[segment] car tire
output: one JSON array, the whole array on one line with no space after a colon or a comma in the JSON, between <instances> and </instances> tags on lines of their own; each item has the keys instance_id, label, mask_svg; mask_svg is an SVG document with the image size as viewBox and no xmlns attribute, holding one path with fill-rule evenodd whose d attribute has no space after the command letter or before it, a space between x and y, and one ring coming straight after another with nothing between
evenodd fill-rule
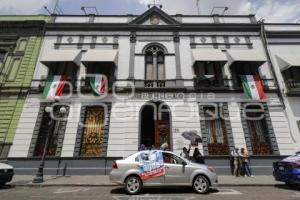
<instances>
[{"instance_id":1,"label":"car tire","mask_svg":"<svg viewBox=\"0 0 300 200\"><path fill-rule=\"evenodd\" d=\"M127 177L125 181L125 190L127 194L131 195L135 195L139 193L142 187L142 183L141 179L137 176L136 175L132 175L132 176Z\"/></svg>"},{"instance_id":2,"label":"car tire","mask_svg":"<svg viewBox=\"0 0 300 200\"><path fill-rule=\"evenodd\" d=\"M201 194L207 194L209 191L210 187L208 179L204 176L203 175L199 175L194 179L193 184L193 188L196 193Z\"/></svg>"}]
</instances>

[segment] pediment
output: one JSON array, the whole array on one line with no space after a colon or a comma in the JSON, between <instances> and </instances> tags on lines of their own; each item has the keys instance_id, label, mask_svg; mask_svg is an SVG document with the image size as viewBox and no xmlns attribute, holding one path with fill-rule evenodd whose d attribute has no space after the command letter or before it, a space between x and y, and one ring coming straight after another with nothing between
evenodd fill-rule
<instances>
[{"instance_id":1,"label":"pediment","mask_svg":"<svg viewBox=\"0 0 300 200\"><path fill-rule=\"evenodd\" d=\"M143 25L178 25L179 23L178 21L174 19L169 15L160 9L155 6L154 6L148 10L144 13L137 17L132 21L131 20L130 24Z\"/></svg>"}]
</instances>

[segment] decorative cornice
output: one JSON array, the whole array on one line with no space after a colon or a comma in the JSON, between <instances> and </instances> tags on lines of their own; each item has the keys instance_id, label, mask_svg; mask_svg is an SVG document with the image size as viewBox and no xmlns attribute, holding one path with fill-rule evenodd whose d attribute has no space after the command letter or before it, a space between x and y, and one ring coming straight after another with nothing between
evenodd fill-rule
<instances>
[{"instance_id":1,"label":"decorative cornice","mask_svg":"<svg viewBox=\"0 0 300 200\"><path fill-rule=\"evenodd\" d=\"M45 21L41 21L39 20L37 21L0 21L0 35L11 36L9 35L15 36L26 35L42 35L45 25Z\"/></svg>"}]
</instances>

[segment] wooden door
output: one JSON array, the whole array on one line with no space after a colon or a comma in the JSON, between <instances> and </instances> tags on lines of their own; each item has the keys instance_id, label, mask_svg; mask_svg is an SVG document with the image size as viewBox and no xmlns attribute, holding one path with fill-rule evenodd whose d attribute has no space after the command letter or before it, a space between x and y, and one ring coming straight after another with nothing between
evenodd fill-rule
<instances>
[{"instance_id":1,"label":"wooden door","mask_svg":"<svg viewBox=\"0 0 300 200\"><path fill-rule=\"evenodd\" d=\"M160 115L159 113L155 121L155 146L156 148L160 148L161 145L166 141L170 148L170 117L169 112L163 112L162 114L161 112L161 117L158 116Z\"/></svg>"}]
</instances>

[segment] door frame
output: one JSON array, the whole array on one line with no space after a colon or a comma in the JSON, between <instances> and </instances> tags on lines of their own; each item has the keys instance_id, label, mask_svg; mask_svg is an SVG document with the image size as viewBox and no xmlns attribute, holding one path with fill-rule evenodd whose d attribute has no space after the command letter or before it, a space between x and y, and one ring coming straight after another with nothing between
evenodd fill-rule
<instances>
[{"instance_id":1,"label":"door frame","mask_svg":"<svg viewBox=\"0 0 300 200\"><path fill-rule=\"evenodd\" d=\"M170 140L169 138L170 143L169 146L170 151L173 151L173 142L172 125L172 114L171 110L169 106L166 102L158 100L159 101L149 101L143 104L141 107L139 111L139 124L138 141L138 146L137 148L138 150L141 144L142 125L142 112L145 106L153 106L155 103L155 107L158 104L163 104L168 107L167 108L169 112L169 130L170 128L169 136ZM154 123L154 129L156 129L156 123ZM154 134L156 134L155 132Z\"/></svg>"}]
</instances>

